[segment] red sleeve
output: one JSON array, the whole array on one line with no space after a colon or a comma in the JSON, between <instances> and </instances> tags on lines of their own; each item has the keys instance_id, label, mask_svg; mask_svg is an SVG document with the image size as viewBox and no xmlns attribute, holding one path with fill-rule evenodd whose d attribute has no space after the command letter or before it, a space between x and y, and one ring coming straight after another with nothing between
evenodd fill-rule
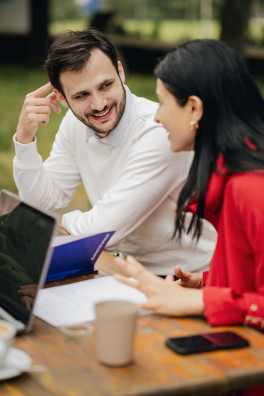
<instances>
[{"instance_id":1,"label":"red sleeve","mask_svg":"<svg viewBox=\"0 0 264 396\"><path fill-rule=\"evenodd\" d=\"M244 324L264 330L264 296L257 293L243 293L241 297L234 296L230 288L210 287L205 287L203 290L203 295L205 306L205 311L206 317L210 325L215 326L219 326Z\"/></svg>"},{"instance_id":2,"label":"red sleeve","mask_svg":"<svg viewBox=\"0 0 264 396\"><path fill-rule=\"evenodd\" d=\"M235 183L229 185L226 189L223 205L223 215L221 221L222 234L220 234L220 229L218 238L227 241L222 245L226 250L226 255L223 254L221 262L218 262L215 268L216 279L221 272L227 277L228 282L224 281L229 287L221 287L221 281L219 286L210 285L203 287L203 295L205 306L205 313L209 323L212 325L224 325L245 324L259 328L264 329L264 207L264 179L263 174L251 174L246 174L242 177L237 177Z\"/></svg>"},{"instance_id":3,"label":"red sleeve","mask_svg":"<svg viewBox=\"0 0 264 396\"><path fill-rule=\"evenodd\" d=\"M203 286L205 286L207 282L208 274L209 276L209 271L204 271L202 275L203 275Z\"/></svg>"}]
</instances>

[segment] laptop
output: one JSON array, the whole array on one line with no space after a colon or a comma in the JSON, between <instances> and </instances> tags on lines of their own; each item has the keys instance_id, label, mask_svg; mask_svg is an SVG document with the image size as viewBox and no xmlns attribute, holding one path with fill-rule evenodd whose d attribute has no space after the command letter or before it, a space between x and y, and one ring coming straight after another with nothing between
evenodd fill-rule
<instances>
[{"instance_id":1,"label":"laptop","mask_svg":"<svg viewBox=\"0 0 264 396\"><path fill-rule=\"evenodd\" d=\"M15 195L3 189L0 193L0 318L4 319L13 323L16 327L18 333L31 331L34 317L33 312L36 297L39 289L43 287L48 270L52 252L50 245L56 226L56 217L51 214L42 211L22 201Z\"/></svg>"}]
</instances>

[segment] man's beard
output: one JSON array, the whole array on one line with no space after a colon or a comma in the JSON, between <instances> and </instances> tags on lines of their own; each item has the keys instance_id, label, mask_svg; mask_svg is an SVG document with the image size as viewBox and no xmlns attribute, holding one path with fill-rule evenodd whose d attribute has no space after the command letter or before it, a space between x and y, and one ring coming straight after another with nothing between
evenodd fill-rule
<instances>
[{"instance_id":1,"label":"man's beard","mask_svg":"<svg viewBox=\"0 0 264 396\"><path fill-rule=\"evenodd\" d=\"M123 115L125 109L126 101L126 92L123 86L123 93L122 98L120 102L120 108L117 114L116 120L114 124L111 128L107 130L103 130L94 126L92 123L90 123L85 119L74 112L73 111L71 107L71 109L74 115L85 125L91 129L98 135L102 135L101 137L107 136L112 130L116 128L120 121ZM105 107L102 111L107 111L105 110L110 109L115 106L116 106L117 109L117 104L118 103L114 102L110 105ZM85 114L86 119L87 118L91 115L94 115L99 112L95 111L92 113Z\"/></svg>"}]
</instances>

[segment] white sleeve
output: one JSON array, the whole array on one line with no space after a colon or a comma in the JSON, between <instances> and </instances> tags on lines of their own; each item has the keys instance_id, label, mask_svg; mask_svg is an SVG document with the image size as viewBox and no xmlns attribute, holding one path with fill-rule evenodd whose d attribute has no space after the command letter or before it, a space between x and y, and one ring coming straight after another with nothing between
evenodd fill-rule
<instances>
[{"instance_id":1,"label":"white sleeve","mask_svg":"<svg viewBox=\"0 0 264 396\"><path fill-rule=\"evenodd\" d=\"M72 146L66 130L70 128L69 115L68 111L61 124L60 128L56 136L51 153L48 159L43 163L42 159L37 150L37 140L28 144L22 144L16 141L16 134L13 139L16 153L13 163L13 170L14 178L21 199L40 207L45 210L53 211L67 206L73 197L76 190L81 182L79 171L72 150Z\"/></svg>"},{"instance_id":2,"label":"white sleeve","mask_svg":"<svg viewBox=\"0 0 264 396\"><path fill-rule=\"evenodd\" d=\"M90 211L84 213L77 211L64 214L62 218L62 225L72 234L90 234L111 231L116 231L111 240L111 245L117 244L134 230L166 199L171 195L171 199L177 201L177 196L183 185L188 173L193 156L193 152L172 153L170 149L164 130L160 127L154 128L143 136L131 147L126 160L119 175L118 180L103 196L94 206Z\"/></svg>"}]
</instances>

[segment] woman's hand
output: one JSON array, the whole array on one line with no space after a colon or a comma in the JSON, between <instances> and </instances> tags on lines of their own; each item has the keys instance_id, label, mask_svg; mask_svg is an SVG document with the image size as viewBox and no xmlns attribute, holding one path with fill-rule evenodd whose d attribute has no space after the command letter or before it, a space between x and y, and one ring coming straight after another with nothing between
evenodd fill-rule
<instances>
[{"instance_id":1,"label":"woman's hand","mask_svg":"<svg viewBox=\"0 0 264 396\"><path fill-rule=\"evenodd\" d=\"M203 278L202 274L196 274L189 272L183 272L179 266L176 266L174 270L176 277L179 278L175 283L180 286L190 288L194 288L198 289L202 288L203 284Z\"/></svg>"},{"instance_id":2,"label":"woman's hand","mask_svg":"<svg viewBox=\"0 0 264 396\"><path fill-rule=\"evenodd\" d=\"M132 257L128 256L126 260L117 257L115 260L116 264L133 279L129 279L115 273L115 278L123 283L136 288L146 294L148 300L142 306L142 308L152 310L158 313L173 316L199 315L203 314L204 307L202 290L180 287L175 287L175 282L167 281L151 273Z\"/></svg>"}]
</instances>

